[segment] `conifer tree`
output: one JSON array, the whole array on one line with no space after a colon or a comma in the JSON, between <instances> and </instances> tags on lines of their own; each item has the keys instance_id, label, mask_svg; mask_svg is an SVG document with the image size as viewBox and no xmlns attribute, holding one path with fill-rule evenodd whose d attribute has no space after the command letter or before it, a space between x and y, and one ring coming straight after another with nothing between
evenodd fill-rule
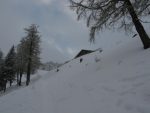
<instances>
[{"instance_id":1,"label":"conifer tree","mask_svg":"<svg viewBox=\"0 0 150 113\"><path fill-rule=\"evenodd\" d=\"M0 70L3 62L3 53L0 48Z\"/></svg>"},{"instance_id":2,"label":"conifer tree","mask_svg":"<svg viewBox=\"0 0 150 113\"><path fill-rule=\"evenodd\" d=\"M17 47L16 61L16 65L17 77L17 83L20 87L21 85L22 76L26 69L27 60L26 49L25 51L26 47L26 42L25 38L22 38L19 45Z\"/></svg>"},{"instance_id":3,"label":"conifer tree","mask_svg":"<svg viewBox=\"0 0 150 113\"><path fill-rule=\"evenodd\" d=\"M25 38L25 42L26 40L25 45L27 46L25 46L27 61L27 76L26 85L29 85L30 81L30 75L31 73L36 71L38 68L40 64L40 56L39 58L40 52L40 41L41 43L40 38L41 36L39 35L39 31L37 30L38 26L34 24L33 23L30 27L29 25L29 28L25 28L25 31L27 35Z\"/></svg>"},{"instance_id":4,"label":"conifer tree","mask_svg":"<svg viewBox=\"0 0 150 113\"><path fill-rule=\"evenodd\" d=\"M4 66L3 73L2 73L5 79L10 82L10 87L12 84L12 83L15 79L15 72L16 74L15 65L15 61L16 55L14 46L12 46L12 47L8 53L6 57L4 62Z\"/></svg>"},{"instance_id":5,"label":"conifer tree","mask_svg":"<svg viewBox=\"0 0 150 113\"><path fill-rule=\"evenodd\" d=\"M3 65L4 61L3 57L3 53L0 48L0 90L3 90L4 86L3 88L4 84L4 80L2 74Z\"/></svg>"}]
</instances>

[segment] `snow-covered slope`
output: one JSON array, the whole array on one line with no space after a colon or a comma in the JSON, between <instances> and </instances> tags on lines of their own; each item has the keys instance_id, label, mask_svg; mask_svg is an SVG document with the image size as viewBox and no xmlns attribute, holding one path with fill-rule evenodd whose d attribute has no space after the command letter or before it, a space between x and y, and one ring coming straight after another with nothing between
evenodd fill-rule
<instances>
[{"instance_id":1,"label":"snow-covered slope","mask_svg":"<svg viewBox=\"0 0 150 113\"><path fill-rule=\"evenodd\" d=\"M150 49L146 50L143 50L140 41L136 39L132 41L123 45L116 46L116 47L109 51L104 51L101 53L97 51L93 53L82 57L84 62L80 63L80 58L75 59L64 65L60 68L58 73L54 70L42 76L40 80L34 83L27 87L15 91L10 93L5 96L0 97L0 113L150 113Z\"/></svg>"}]
</instances>

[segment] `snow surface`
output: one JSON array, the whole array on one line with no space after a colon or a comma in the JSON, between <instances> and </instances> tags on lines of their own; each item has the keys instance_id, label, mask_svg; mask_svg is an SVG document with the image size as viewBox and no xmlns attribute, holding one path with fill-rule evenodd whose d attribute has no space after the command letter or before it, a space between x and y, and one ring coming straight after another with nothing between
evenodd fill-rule
<instances>
[{"instance_id":1,"label":"snow surface","mask_svg":"<svg viewBox=\"0 0 150 113\"><path fill-rule=\"evenodd\" d=\"M134 38L132 41L125 44L119 45L112 49L108 51L103 51L101 54L99 51L83 56L83 61L81 64L79 58L75 59L64 65L59 69L59 73L55 70L51 71L46 74L40 73L40 77L41 77L38 81L33 83L29 86L12 92L4 96L0 97L0 113L150 113L150 49L143 51L141 43L138 39Z\"/></svg>"}]
</instances>

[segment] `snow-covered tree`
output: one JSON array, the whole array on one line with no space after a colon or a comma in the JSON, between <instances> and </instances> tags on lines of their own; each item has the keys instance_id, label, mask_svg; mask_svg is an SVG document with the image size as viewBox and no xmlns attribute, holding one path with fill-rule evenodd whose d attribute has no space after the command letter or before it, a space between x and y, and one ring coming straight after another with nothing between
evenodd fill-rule
<instances>
[{"instance_id":1,"label":"snow-covered tree","mask_svg":"<svg viewBox=\"0 0 150 113\"><path fill-rule=\"evenodd\" d=\"M3 53L0 48L0 79L1 77L1 69L3 62Z\"/></svg>"},{"instance_id":2,"label":"snow-covered tree","mask_svg":"<svg viewBox=\"0 0 150 113\"><path fill-rule=\"evenodd\" d=\"M3 52L1 50L0 48L0 69L3 62Z\"/></svg>"},{"instance_id":3,"label":"snow-covered tree","mask_svg":"<svg viewBox=\"0 0 150 113\"><path fill-rule=\"evenodd\" d=\"M36 71L40 65L40 41L41 43L40 38L41 36L39 35L38 26L34 24L30 25L32 26L29 26L29 28L25 28L25 31L27 35L25 38L25 46L27 61L27 76L26 85L29 85L30 79L30 75L31 73Z\"/></svg>"},{"instance_id":4,"label":"snow-covered tree","mask_svg":"<svg viewBox=\"0 0 150 113\"><path fill-rule=\"evenodd\" d=\"M0 48L0 61L3 57L3 53Z\"/></svg>"},{"instance_id":5,"label":"snow-covered tree","mask_svg":"<svg viewBox=\"0 0 150 113\"><path fill-rule=\"evenodd\" d=\"M27 52L26 48L27 49L26 45L26 41L25 38L22 38L20 42L20 44L18 44L17 49L16 60L16 64L17 78L17 83L20 87L21 86L21 82L23 73L26 71L27 59L26 50Z\"/></svg>"},{"instance_id":6,"label":"snow-covered tree","mask_svg":"<svg viewBox=\"0 0 150 113\"><path fill-rule=\"evenodd\" d=\"M15 65L15 61L16 55L14 46L12 46L12 47L5 58L4 63L2 67L2 71L1 74L2 79L10 82L10 87L12 83L15 79L15 72L16 74Z\"/></svg>"},{"instance_id":7,"label":"snow-covered tree","mask_svg":"<svg viewBox=\"0 0 150 113\"><path fill-rule=\"evenodd\" d=\"M85 18L87 19L87 26L90 27L90 41L94 41L95 37L95 33L103 29L104 28L109 28L109 30L112 26L114 28L118 27L120 30L120 28L124 28L126 31L132 29L132 26L135 26L135 28L139 35L144 47L144 49L146 49L150 47L150 41L149 37L146 32L142 24L140 23L142 22L141 18L144 16L149 16L150 14L150 0L70 0L70 7L74 10L75 10L78 16L78 19Z\"/></svg>"},{"instance_id":8,"label":"snow-covered tree","mask_svg":"<svg viewBox=\"0 0 150 113\"><path fill-rule=\"evenodd\" d=\"M3 53L0 49L0 90L3 90L4 88L4 80L2 74L3 65L4 61L3 57Z\"/></svg>"}]
</instances>

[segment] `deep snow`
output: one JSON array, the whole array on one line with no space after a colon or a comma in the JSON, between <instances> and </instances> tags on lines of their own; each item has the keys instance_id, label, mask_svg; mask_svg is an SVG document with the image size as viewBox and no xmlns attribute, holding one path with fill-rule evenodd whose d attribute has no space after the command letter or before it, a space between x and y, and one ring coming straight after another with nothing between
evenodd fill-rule
<instances>
[{"instance_id":1,"label":"deep snow","mask_svg":"<svg viewBox=\"0 0 150 113\"><path fill-rule=\"evenodd\" d=\"M64 65L59 69L59 73L55 70L51 71L46 74L40 73L41 79L27 87L14 91L4 96L0 97L0 113L150 113L150 49L144 50L143 51L141 43L138 39L134 38L129 42L121 45L121 44L112 49L108 51L103 51L101 54L99 51L83 56L83 61L81 64L79 58L75 59Z\"/></svg>"}]
</instances>

